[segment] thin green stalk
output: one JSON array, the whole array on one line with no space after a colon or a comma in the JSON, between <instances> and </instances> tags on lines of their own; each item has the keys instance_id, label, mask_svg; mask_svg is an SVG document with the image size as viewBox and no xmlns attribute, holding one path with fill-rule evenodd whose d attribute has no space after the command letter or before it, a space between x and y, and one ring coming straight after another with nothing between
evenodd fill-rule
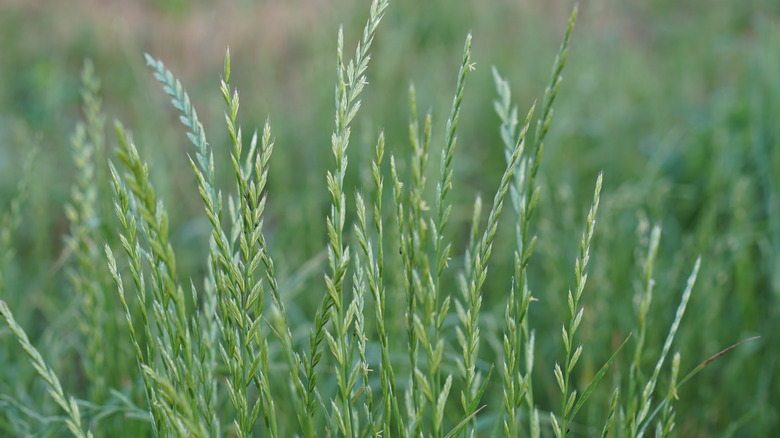
<instances>
[{"instance_id":1,"label":"thin green stalk","mask_svg":"<svg viewBox=\"0 0 780 438\"><path fill-rule=\"evenodd\" d=\"M156 436L167 436L167 425L164 420L161 404L157 399L157 393L148 375L143 372L142 365L146 363L155 363L156 349L150 330L152 326L147 313L146 283L142 265L143 257L137 235L137 225L135 216L130 212L130 196L116 168L109 162L114 192L114 208L121 227L119 233L120 241L125 252L129 259L129 267L136 291L145 341L145 357L140 346L142 343L136 334L131 313L125 297L123 282L110 247L106 243L105 250L110 272L117 288L132 342L135 348L137 365L145 385L145 394L150 411L150 419Z\"/></svg>"},{"instance_id":2,"label":"thin green stalk","mask_svg":"<svg viewBox=\"0 0 780 438\"><path fill-rule=\"evenodd\" d=\"M617 412L618 408L618 403L619 399L620 391L619 387L616 387L613 392L610 403L610 406L604 428L602 430L602 438L606 438L608 437L614 423L615 416Z\"/></svg>"},{"instance_id":3,"label":"thin green stalk","mask_svg":"<svg viewBox=\"0 0 780 438\"><path fill-rule=\"evenodd\" d=\"M365 203L361 194L356 193L356 210L358 221L355 225L356 236L363 253L363 258L366 268L368 285L374 299L377 333L381 349L381 360L379 368L379 372L383 403L382 430L373 432L388 436L391 430L393 415L396 415L398 426L401 423L398 408L394 373L390 358L389 338L385 322L385 302L386 296L383 282L384 274L384 260L383 241L384 233L382 215L382 202L384 182L380 169L384 155L384 148L385 142L384 133L380 132L375 151L375 157L372 161L372 171L375 199L373 209L373 222L376 235L376 255L374 255L373 242L368 233L368 223L366 219ZM401 432L400 427L394 431L400 436Z\"/></svg>"},{"instance_id":4,"label":"thin green stalk","mask_svg":"<svg viewBox=\"0 0 780 438\"><path fill-rule=\"evenodd\" d=\"M49 393L55 401L67 414L67 418L65 422L67 428L76 438L92 438L92 431L85 431L81 424L82 422L78 405L75 398L71 396L67 397L56 374L46 363L36 348L30 342L25 331L15 320L12 313L4 301L0 299L0 313L4 318L10 329L22 347L29 357L33 366L38 374L45 380L49 388Z\"/></svg>"},{"instance_id":5,"label":"thin green stalk","mask_svg":"<svg viewBox=\"0 0 780 438\"><path fill-rule=\"evenodd\" d=\"M627 427L631 430L632 437L636 430L636 423L639 407L639 399L637 393L641 377L641 364L647 329L646 324L647 316L652 299L655 282L653 278L653 269L655 260L657 256L659 241L660 243L661 230L660 226L656 225L651 232L648 250L645 260L643 271L643 292L639 306L637 317L638 324L637 331L638 335L636 347L633 360L631 364L629 373L628 404L627 410L628 420Z\"/></svg>"},{"instance_id":6,"label":"thin green stalk","mask_svg":"<svg viewBox=\"0 0 780 438\"><path fill-rule=\"evenodd\" d=\"M656 386L660 372L680 324L682 317L684 314L696 280L701 263L701 256L696 261L692 272L688 278L686 286L675 316L658 360L656 363L653 373L645 385L639 403L639 410L633 423L634 427L632 431L632 436L641 437L646 424L642 425L646 420L649 422L647 416L651 408L652 396Z\"/></svg>"},{"instance_id":7,"label":"thin green stalk","mask_svg":"<svg viewBox=\"0 0 780 438\"><path fill-rule=\"evenodd\" d=\"M678 396L676 390L678 376L681 357L679 352L676 352L673 357L671 373L671 377L669 382L668 389L667 402L662 411L662 415L657 424L655 437L659 438L671 436L670 435L675 424L676 413L673 408L673 404L672 400L677 400Z\"/></svg>"},{"instance_id":8,"label":"thin green stalk","mask_svg":"<svg viewBox=\"0 0 780 438\"><path fill-rule=\"evenodd\" d=\"M734 344L722 350L716 354L710 357L701 363L689 372L675 384L673 390L663 399L652 413L647 416L646 420L636 436L642 436L653 418L669 403L671 398L676 397L679 388L704 369L708 365L728 352L747 342L753 341L759 339L761 336L753 336L755 337L748 338Z\"/></svg>"},{"instance_id":9,"label":"thin green stalk","mask_svg":"<svg viewBox=\"0 0 780 438\"><path fill-rule=\"evenodd\" d=\"M225 363L232 372L228 382L231 398L238 415L234 422L238 437L251 436L257 418L261 410L267 427L272 437L278 435L273 401L268 383L267 374L267 347L261 328L264 296L263 283L254 278L254 273L261 261L259 243L263 223L262 218L266 199L264 191L273 144L270 138L270 124L266 123L262 141L261 150L257 153L257 134L253 137L242 168L243 137L241 128L236 122L239 105L238 91L230 88L230 51L225 56L224 75L220 88L228 108L225 119L233 146L231 158L237 183L238 200L237 205L231 201L234 231L230 236L238 236L239 242L237 254L213 254L221 260L219 273L228 292L222 296L226 300L222 315L223 337L228 351L222 350ZM259 395L252 405L249 393L249 383L253 383ZM212 237L216 239L225 234L215 230ZM217 247L234 247L234 241Z\"/></svg>"},{"instance_id":10,"label":"thin green stalk","mask_svg":"<svg viewBox=\"0 0 780 438\"><path fill-rule=\"evenodd\" d=\"M425 175L426 171L431 135L432 118L430 113L426 115L422 139L419 135L419 126L417 117L416 92L413 85L409 89L411 114L409 128L409 135L412 148L411 159L412 181L409 193L408 238L409 246L406 252L410 268L407 274L410 286L408 300L412 301L408 307L416 310L406 314L407 331L412 341L410 345L410 356L415 358L414 363L410 363L412 380L412 394L414 410L413 423L421 427L426 405L433 402L432 392L423 389L430 388L431 384L420 370L416 357L420 343L428 356L429 372L434 372L433 354L417 310L418 306L422 308L425 324L430 325L432 320L434 301L428 286L431 282L430 265L425 246L427 242L426 235L427 223L424 212L427 208L425 204L424 195L427 179Z\"/></svg>"},{"instance_id":11,"label":"thin green stalk","mask_svg":"<svg viewBox=\"0 0 780 438\"><path fill-rule=\"evenodd\" d=\"M555 364L554 373L562 395L562 401L560 415L561 422L560 426L554 414L550 414L554 433L559 438L565 436L573 418L575 403L577 399L577 390L570 391L572 371L577 363L582 352L582 344L573 351L574 337L582 319L584 308L579 308L579 301L583 292L587 279L586 269L589 261L591 240L594 233L602 183L602 174L600 173L596 182L593 201L586 220L586 226L582 237L579 256L575 263L575 291L568 290L568 304L569 316L568 327L562 327L562 336L565 353L564 370L562 371L559 364ZM585 393L579 398L584 398Z\"/></svg>"},{"instance_id":12,"label":"thin green stalk","mask_svg":"<svg viewBox=\"0 0 780 438\"><path fill-rule=\"evenodd\" d=\"M68 270L68 277L74 289L81 296L83 317L79 321L79 327L86 341L87 356L82 359L89 382L90 401L102 403L108 395L109 383L105 377L119 375L117 366L121 361L118 350L110 350L113 346L105 340L113 338L115 328L110 314L113 307L112 294L105 292L111 288L104 270L99 268L102 264L97 242L106 239L98 232L102 214L97 179L103 174L104 124L99 93L100 84L94 73L94 66L86 60L82 73L82 89L83 113L87 123L79 123L71 139L73 160L78 173L77 180L71 190L71 200L65 210L70 226L70 233L66 240L68 247L76 259L76 269ZM111 386L119 383L111 381Z\"/></svg>"},{"instance_id":13,"label":"thin green stalk","mask_svg":"<svg viewBox=\"0 0 780 438\"><path fill-rule=\"evenodd\" d=\"M315 365L319 360L319 346L322 339L327 338L330 349L337 363L336 376L339 389L339 402L333 406L340 433L350 438L356 436L353 428L354 414L351 404L352 392L354 384L353 376L358 374L351 368L353 344L346 335L355 315L345 309L343 286L350 259L350 247L343 240L343 233L346 217L346 198L344 192L344 179L347 169L347 150L351 130L349 126L360 107L359 96L367 82L364 73L371 58L368 54L377 27L387 6L387 1L374 0L371 5L369 17L363 31L363 35L353 58L345 66L343 58L343 30L339 28L337 56L336 125L332 137L332 148L336 169L327 172L327 183L332 205L327 221L329 243L328 254L330 273L326 275L327 294L315 320L315 328L310 337L310 359L304 361L306 377L309 381L309 396L311 400L307 407L310 417L314 412L314 401L312 395L316 381ZM325 325L332 317L334 334L325 331Z\"/></svg>"},{"instance_id":14,"label":"thin green stalk","mask_svg":"<svg viewBox=\"0 0 780 438\"><path fill-rule=\"evenodd\" d=\"M273 262L267 254L262 233L262 214L265 203L263 191L267 177L267 167L273 148L270 139L270 126L266 124L259 159L255 158L256 136L253 140L243 168L239 163L242 153L241 129L235 124L239 104L237 92L230 93L230 60L228 51L225 61L225 74L221 89L228 108L226 121L234 148L231 156L239 191L238 220L234 222L240 241L239 259L233 256L233 245L226 235L221 224L222 196L213 186L213 154L205 139L205 133L187 94L179 82L163 64L147 55L147 62L155 69L155 76L164 86L165 92L171 96L173 105L183 113L182 123L189 128L188 137L197 148L195 160L191 160L207 215L212 225L212 258L215 262L216 282L222 318L221 326L226 349L221 347L222 359L231 370L233 383L228 382L232 401L239 414L235 424L239 435L250 434L261 409L267 426L273 437L278 433L267 375L268 355L266 342L260 330L263 296L262 283L253 279L253 273L261 261L266 265L266 278L273 281ZM250 382L254 383L260 395L249 411L247 386ZM289 339L284 348L291 363L296 362ZM280 299L275 299L278 308L283 309ZM277 289L273 295L279 298ZM298 387L302 386L296 377Z\"/></svg>"},{"instance_id":15,"label":"thin green stalk","mask_svg":"<svg viewBox=\"0 0 780 438\"><path fill-rule=\"evenodd\" d=\"M195 160L204 173L206 185L206 192L212 197L211 202L218 206L217 192L214 187L214 168L213 153L208 145L202 125L187 93L182 86L180 81L174 77L171 71L166 69L162 61L154 59L151 55L145 53L146 64L153 69L155 79L163 85L163 91L171 97L171 104L183 114L180 120L189 130L186 135L196 148Z\"/></svg>"},{"instance_id":16,"label":"thin green stalk","mask_svg":"<svg viewBox=\"0 0 780 438\"><path fill-rule=\"evenodd\" d=\"M215 376L218 354L217 350L219 329L217 319L218 305L212 276L210 275L204 280L203 305L199 305L198 292L192 280L190 281L191 295L194 309L202 308L202 312L192 312L191 321L193 343L196 347L197 365L195 373L198 385L195 390L197 398L197 405L206 430L213 436L221 436L221 426L218 412L216 408L218 400L218 388Z\"/></svg>"},{"instance_id":17,"label":"thin green stalk","mask_svg":"<svg viewBox=\"0 0 780 438\"><path fill-rule=\"evenodd\" d=\"M552 106L556 98L562 82L562 72L568 58L568 43L578 15L578 4L575 4L569 19L567 29L562 43L554 61L553 66L550 85L545 89L541 116L538 120L535 133L535 149L533 155L529 157L524 166L525 174L524 188L525 192L522 198L521 207L518 213L523 217L520 222L521 226L519 243L522 279L517 279L523 298L518 304L520 306L532 299L528 286L525 270L536 243L536 236L530 237L530 220L540 197L540 189L536 184L536 178L543 154L544 148L544 140L550 127L554 112ZM530 421L529 430L532 438L537 438L540 434L540 427L538 416L533 397L533 381L529 379L526 392L526 399ZM533 368L534 348L534 336L529 327L528 320L524 318L523 329L523 342L526 346L526 377L531 377Z\"/></svg>"},{"instance_id":18,"label":"thin green stalk","mask_svg":"<svg viewBox=\"0 0 780 438\"><path fill-rule=\"evenodd\" d=\"M391 155L390 164L393 183L393 193L395 204L394 213L398 229L399 247L399 252L401 256L402 271L406 305L405 314L405 324L407 335L408 354L410 374L410 384L406 394L406 407L408 422L403 431L403 436L415 436L420 434L422 420L420 396L418 386L420 379L414 379L417 360L418 333L414 328L413 322L416 311L417 301L412 288L412 267L410 254L412 246L409 229L412 218L407 219L402 198L403 190L403 185L400 180L394 156ZM403 421L399 417L399 422Z\"/></svg>"},{"instance_id":19,"label":"thin green stalk","mask_svg":"<svg viewBox=\"0 0 780 438\"><path fill-rule=\"evenodd\" d=\"M505 355L514 357L505 363L505 406L506 414L505 433L509 436L516 436L520 431L515 421L516 411L524 399L527 411L529 435L533 438L540 436L540 426L533 396L532 374L534 359L534 334L530 329L526 316L528 307L533 298L529 289L526 269L536 244L536 237L530 234L530 221L540 196L540 188L535 184L544 149L544 141L553 117L552 105L559 91L562 80L562 72L567 60L569 39L577 18L578 8L576 4L568 21L567 30L553 65L550 85L545 90L541 114L536 127L533 153L520 161L519 169L510 188L510 197L513 206L519 217L515 230L517 245L515 253L515 273L513 279L513 287L506 310L507 336L505 343ZM507 162L509 163L516 140L518 122L517 108L511 106L511 94L508 82L502 78L494 67L493 72L499 99L494 102L494 107L502 122L500 132ZM519 372L522 350L525 361L525 375ZM514 375L520 384L514 387Z\"/></svg>"},{"instance_id":20,"label":"thin green stalk","mask_svg":"<svg viewBox=\"0 0 780 438\"><path fill-rule=\"evenodd\" d=\"M481 381L481 376L476 370L476 363L480 339L479 317L482 301L482 289L487 273L489 260L492 253L492 246L497 230L499 218L503 210L503 203L524 145L524 141L519 141L516 145L511 158L503 174L490 211L488 217L487 226L475 248L467 253L467 274L465 278L467 282L463 297L467 306L457 305L459 319L461 324L458 328L457 333L462 352L463 360L461 372L464 373L464 388L461 392L461 404L464 411L464 418L471 416L476 412L479 400L488 380ZM475 207L474 231L478 226L478 215L479 207Z\"/></svg>"},{"instance_id":21,"label":"thin green stalk","mask_svg":"<svg viewBox=\"0 0 780 438\"><path fill-rule=\"evenodd\" d=\"M366 356L367 337L365 327L365 316L364 312L365 304L365 293L367 288L364 265L361 262L360 257L356 255L356 264L355 273L353 276L353 299L351 307L355 315L355 322L353 336L355 338L358 352L358 361L355 367L359 369L362 382L361 386L353 397L352 403L354 404L358 396L364 392L364 405L366 420L366 426L357 430L358 435L362 436L369 432L374 437L379 431L374 416L374 406L373 391L370 385L369 376L369 365Z\"/></svg>"},{"instance_id":22,"label":"thin green stalk","mask_svg":"<svg viewBox=\"0 0 780 438\"><path fill-rule=\"evenodd\" d=\"M444 235L453 206L447 202L447 196L452 188L453 171L452 166L457 139L456 135L467 75L475 67L471 61L471 43L472 37L469 32L464 43L463 55L457 78L456 89L445 130L445 140L441 155L440 172L436 190L436 217L430 219L431 238L433 242L434 262L435 272L428 277L430 295L427 299L429 311L425 322L428 328L427 347L429 366L428 371L431 389L431 396L436 402L433 419L433 437L439 437L443 435L442 425L444 412L443 403L448 397L452 379L450 375L442 388L440 367L444 349L444 342L441 335L441 330L448 312L451 298L448 294L440 304L441 278L444 270L447 266L451 251L451 244L444 245Z\"/></svg>"},{"instance_id":23,"label":"thin green stalk","mask_svg":"<svg viewBox=\"0 0 780 438\"><path fill-rule=\"evenodd\" d=\"M134 197L142 231L146 238L150 251L141 253L150 266L153 294L152 308L160 337L148 339L156 341L165 374L160 374L154 362L142 363L142 370L158 387L159 401L163 401L161 408L171 425L196 436L203 436L207 434L201 421L198 404L200 400L196 391L200 370L200 364L193 349L190 322L187 316L186 304L182 288L177 282L175 254L168 240L168 218L162 202L157 200L149 179L147 166L140 158L134 144L125 135L123 127L117 122L115 126L119 143L118 156L128 170L125 179Z\"/></svg>"},{"instance_id":24,"label":"thin green stalk","mask_svg":"<svg viewBox=\"0 0 780 438\"><path fill-rule=\"evenodd\" d=\"M517 410L524 399L530 383L530 369L526 369L526 376L522 374L520 367L523 351L521 347L521 332L531 299L525 275L525 268L521 263L520 248L514 253L515 269L511 291L505 312L504 350L505 356L503 373L504 385L504 431L506 436L518 436L519 428L516 422ZM523 154L526 136L535 108L535 104L528 112L524 124L515 144L514 148L519 151L519 158ZM515 137L514 133L517 117L515 108L510 116L502 118L502 136L507 141ZM505 112L499 114L507 114L509 104L508 85L504 82L499 82L500 78L494 68L494 73L497 79L497 83L506 85L503 89L499 87L499 92L505 105L501 108L497 101L495 106ZM515 193L522 180L515 175L509 190L515 189ZM518 241L523 237L518 233L520 228L516 227ZM514 153L508 157L510 165ZM519 174L524 170L521 165ZM518 283L522 281L522 290Z\"/></svg>"},{"instance_id":25,"label":"thin green stalk","mask_svg":"<svg viewBox=\"0 0 780 438\"><path fill-rule=\"evenodd\" d=\"M170 326L169 339L173 351L179 351L180 347L185 347L188 354L192 350L186 333L188 329L184 296L180 286L175 283L176 275L176 265L174 251L168 240L168 223L167 214L162 203L157 200L149 180L148 167L141 159L135 146L125 134L122 125L116 122L115 127L119 143L118 156L129 172L125 177L128 185L137 201L136 206L141 219L142 232L147 235L151 251L148 261L152 267L154 297L163 307L164 312L168 311L170 303L174 303L174 317L172 321L165 317L161 321L164 325Z\"/></svg>"}]
</instances>

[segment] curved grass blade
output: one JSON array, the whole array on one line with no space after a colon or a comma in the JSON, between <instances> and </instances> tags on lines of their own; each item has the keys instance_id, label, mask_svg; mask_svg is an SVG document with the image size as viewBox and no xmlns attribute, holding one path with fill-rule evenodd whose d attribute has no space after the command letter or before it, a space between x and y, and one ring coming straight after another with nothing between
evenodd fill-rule
<instances>
[{"instance_id":1,"label":"curved grass blade","mask_svg":"<svg viewBox=\"0 0 780 438\"><path fill-rule=\"evenodd\" d=\"M596 374L586 388L582 395L577 401L570 414L570 419L574 418L578 411L589 397L595 387L603 377L615 359L632 335L630 332L627 337L608 360Z\"/></svg>"},{"instance_id":2,"label":"curved grass blade","mask_svg":"<svg viewBox=\"0 0 780 438\"><path fill-rule=\"evenodd\" d=\"M734 349L743 344L760 338L762 336L756 336L745 339L730 346L721 351L704 361L691 371L682 379L677 384L674 389L674 394L685 383L701 371L712 362L731 350ZM651 421L669 401L670 395L667 395L663 400L648 417L637 435L641 436L644 434L647 427L651 422Z\"/></svg>"}]
</instances>

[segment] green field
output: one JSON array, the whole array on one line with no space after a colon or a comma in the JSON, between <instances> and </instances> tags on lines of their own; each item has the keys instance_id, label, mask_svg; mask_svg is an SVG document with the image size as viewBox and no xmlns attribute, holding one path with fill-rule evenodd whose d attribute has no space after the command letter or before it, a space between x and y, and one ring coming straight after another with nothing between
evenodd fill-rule
<instances>
[{"instance_id":1,"label":"green field","mask_svg":"<svg viewBox=\"0 0 780 438\"><path fill-rule=\"evenodd\" d=\"M0 436L450 437L535 436L773 436L780 431L780 21L780 3L774 0L535 1L430 0L303 2L261 1L34 2L0 1L0 315Z\"/></svg>"}]
</instances>

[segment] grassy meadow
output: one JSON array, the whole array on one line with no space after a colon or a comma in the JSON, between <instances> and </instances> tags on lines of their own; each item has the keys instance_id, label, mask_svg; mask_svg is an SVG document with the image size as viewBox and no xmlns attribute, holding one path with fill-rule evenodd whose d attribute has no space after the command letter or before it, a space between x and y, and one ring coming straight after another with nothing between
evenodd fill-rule
<instances>
[{"instance_id":1,"label":"grassy meadow","mask_svg":"<svg viewBox=\"0 0 780 438\"><path fill-rule=\"evenodd\" d=\"M771 0L670 1L562 0L228 1L50 2L0 1L0 349L0 436L429 437L507 437L772 436L780 431L780 32L780 4Z\"/></svg>"}]
</instances>

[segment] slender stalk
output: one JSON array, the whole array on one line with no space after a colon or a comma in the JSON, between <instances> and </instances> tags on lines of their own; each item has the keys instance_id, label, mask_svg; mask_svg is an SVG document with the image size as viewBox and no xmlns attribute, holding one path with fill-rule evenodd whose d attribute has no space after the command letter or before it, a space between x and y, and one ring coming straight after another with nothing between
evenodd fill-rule
<instances>
[{"instance_id":1,"label":"slender stalk","mask_svg":"<svg viewBox=\"0 0 780 438\"><path fill-rule=\"evenodd\" d=\"M108 387L117 383L106 378L117 375L121 372L117 367L121 359L106 340L114 338L113 318L108 317L113 304L110 283L106 274L97 242L106 239L95 225L100 221L103 203L99 202L99 182L104 172L104 123L99 95L100 81L96 78L92 63L86 60L82 72L82 110L85 122L79 122L71 139L73 161L79 175L71 190L71 200L66 206L66 216L70 224L70 233L65 242L76 260L76 267L68 270L68 277L75 291L81 298L81 310L83 317L79 319L79 327L86 341L87 354L82 361L89 384L90 400L97 403L103 403L108 395Z\"/></svg>"},{"instance_id":2,"label":"slender stalk","mask_svg":"<svg viewBox=\"0 0 780 438\"><path fill-rule=\"evenodd\" d=\"M653 394L655 390L661 369L669 352L680 323L685 311L698 275L701 264L700 256L696 261L692 271L687 281L682 297L660 355L656 363L653 373L645 385L638 405L639 409L634 422L634 428L631 435L641 437L646 424L641 426L646 420L649 421L647 416L650 411Z\"/></svg>"},{"instance_id":3,"label":"slender stalk","mask_svg":"<svg viewBox=\"0 0 780 438\"><path fill-rule=\"evenodd\" d=\"M430 292L427 301L426 323L428 330L427 338L428 372L431 389L431 398L435 397L437 405L433 417L433 437L442 437L443 407L439 401L448 399L450 384L442 387L440 370L444 349L444 342L442 338L441 331L452 300L448 294L441 302L441 277L450 257L451 244L444 245L444 235L453 206L447 202L447 197L452 187L453 172L452 165L457 139L456 132L459 120L467 75L474 67L471 61L471 43L472 37L469 32L465 40L462 60L457 77L456 89L446 126L444 146L441 153L440 173L436 188L435 217L430 219L431 238L433 242L434 262L435 271L427 276ZM447 380L451 382L451 375Z\"/></svg>"},{"instance_id":4,"label":"slender stalk","mask_svg":"<svg viewBox=\"0 0 780 438\"><path fill-rule=\"evenodd\" d=\"M385 322L386 294L383 282L384 274L384 257L383 244L384 230L382 216L382 202L384 182L380 169L384 154L385 140L384 133L380 132L375 151L375 157L372 161L372 172L375 198L373 210L373 222L376 235L376 256L374 253L372 240L369 235L365 209L365 202L359 192L356 196L356 206L358 222L355 226L355 230L358 242L362 250L364 263L367 267L367 283L374 299L377 332L381 349L381 360L379 368L380 382L382 390L383 410L381 431L386 437L392 429L393 414L397 419L397 425L401 423L398 408L394 373L390 358L389 336ZM395 432L401 434L400 427ZM375 429L374 433L380 433Z\"/></svg>"},{"instance_id":5,"label":"slender stalk","mask_svg":"<svg viewBox=\"0 0 780 438\"><path fill-rule=\"evenodd\" d=\"M467 283L464 295L466 306L458 305L458 314L461 324L458 328L458 337L463 356L464 388L461 393L461 403L464 410L464 418L471 417L476 412L479 399L487 384L487 379L481 383L481 376L476 370L476 363L480 339L479 317L482 301L482 287L487 276L488 262L492 253L492 246L497 230L499 218L503 210L503 203L524 145L524 141L519 141L516 145L510 161L503 174L497 191L494 197L486 228L473 251L473 255L467 253L467 261L471 262L467 267L466 279ZM478 228L478 215L479 207L475 207L474 230Z\"/></svg>"},{"instance_id":6,"label":"slender stalk","mask_svg":"<svg viewBox=\"0 0 780 438\"><path fill-rule=\"evenodd\" d=\"M315 405L312 397L316 381L315 367L319 359L319 346L322 339L326 338L337 364L336 372L340 401L334 411L340 432L347 437L357 436L353 426L353 410L351 406L352 391L354 383L350 369L354 344L348 340L347 333L353 321L353 313L345 310L343 286L350 260L350 247L344 242L343 233L346 217L346 199L344 191L344 179L347 169L347 151L350 135L350 124L360 107L359 95L367 83L364 73L370 60L368 53L377 27L388 4L386 0L374 0L371 5L369 17L363 31L363 36L356 50L354 58L345 65L343 59L343 29L338 32L336 106L336 125L331 140L336 169L327 172L327 184L332 206L327 221L329 243L328 254L330 273L325 276L327 293L315 319L315 327L310 336L310 359L304 361L306 377L309 381L309 415L313 414ZM325 331L325 324L333 317L333 335Z\"/></svg>"},{"instance_id":7,"label":"slender stalk","mask_svg":"<svg viewBox=\"0 0 780 438\"><path fill-rule=\"evenodd\" d=\"M530 369L527 368L525 378L520 369L522 354L520 332L524 323L531 298L525 274L525 268L522 263L520 253L524 247L520 244L514 255L515 271L511 290L505 313L504 351L505 357L503 374L504 384L504 406L505 410L504 429L506 436L516 436L520 433L516 422L516 412L527 392L530 382ZM505 117L502 117L502 137L506 142L515 137L514 133L517 122L516 107L513 111L511 116L506 116L509 104L509 91L506 82L502 81L494 68L494 74L497 81L497 86L505 85L499 88L499 93L504 103L503 107L496 106ZM529 111L522 129L515 145L515 150L519 151L519 157L523 154L526 136L535 108L535 104ZM517 194L523 180L515 175L514 181L510 185L510 196L515 202L520 203ZM519 232L520 226L516 226L517 238L520 242L522 238ZM509 163L512 163L513 152L509 157ZM525 168L521 167L518 173L522 174ZM518 282L522 283L521 290Z\"/></svg>"},{"instance_id":8,"label":"slender stalk","mask_svg":"<svg viewBox=\"0 0 780 438\"><path fill-rule=\"evenodd\" d=\"M657 254L661 233L661 227L656 225L652 230L647 254L645 260L643 271L643 291L637 314L638 325L637 330L638 335L636 347L633 360L631 364L629 373L628 404L627 410L628 420L627 426L631 431L632 437L636 430L636 421L640 402L637 393L641 377L641 365L647 330L646 324L647 316L652 299L655 282L653 278L653 270L654 264Z\"/></svg>"},{"instance_id":9,"label":"slender stalk","mask_svg":"<svg viewBox=\"0 0 780 438\"><path fill-rule=\"evenodd\" d=\"M535 337L526 317L529 305L534 299L529 288L526 269L536 244L536 236L531 235L530 222L540 195L540 188L536 183L536 178L543 154L545 138L553 118L553 105L562 81L562 72L567 60L569 39L578 15L578 8L576 4L569 18L567 30L553 65L550 84L545 90L541 115L537 122L533 144L534 149L531 155L522 159L510 189L510 200L519 217L515 229L517 247L514 255L515 265L513 284L506 310L505 352L506 358L504 375L505 387L505 433L509 436L515 436L520 432L515 420L517 410L524 399L525 402L529 435L533 438L539 437L540 431L538 412L534 404L532 378ZM499 97L494 103L494 107L502 123L500 129L506 159L509 163L516 140L518 121L517 108L511 106L511 94L508 82L500 76L494 67L493 73ZM525 360L525 373L520 373L521 353ZM518 385L513 384L516 375ZM520 135L525 135L525 127Z\"/></svg>"},{"instance_id":10,"label":"slender stalk","mask_svg":"<svg viewBox=\"0 0 780 438\"><path fill-rule=\"evenodd\" d=\"M116 168L109 162L114 192L114 206L116 215L119 220L121 228L119 235L122 246L129 260L128 264L136 291L143 329L143 334L146 340L145 355L134 327L133 318L125 296L122 278L117 266L116 260L109 245L104 246L110 272L115 283L123 309L131 340L135 348L137 365L143 379L146 400L150 410L150 419L156 436L165 436L167 432L167 427L157 393L149 376L143 372L142 366L146 363L155 363L156 350L150 330L152 326L147 313L147 288L142 265L142 255L140 245L137 238L137 231L136 218L130 211L130 196Z\"/></svg>"},{"instance_id":11,"label":"slender stalk","mask_svg":"<svg viewBox=\"0 0 780 438\"><path fill-rule=\"evenodd\" d=\"M65 421L66 426L73 435L78 438L90 438L93 436L90 430L85 432L83 427L79 408L75 398L71 396L67 397L56 374L46 363L38 351L30 342L25 331L19 326L5 301L0 300L0 313L4 318L10 329L28 356L37 373L45 380L49 388L49 393L58 405L67 413L68 417Z\"/></svg>"},{"instance_id":12,"label":"slender stalk","mask_svg":"<svg viewBox=\"0 0 780 438\"><path fill-rule=\"evenodd\" d=\"M273 143L270 139L270 124L266 123L260 151L257 151L257 134L253 136L243 168L241 164L243 144L242 131L236 122L239 105L238 92L230 88L230 55L228 50L225 58L223 78L220 89L228 108L225 118L233 147L231 158L237 183L238 200L237 213L233 221L234 234L239 236L239 250L237 255L216 254L223 269L220 273L229 292L225 297L231 303L223 308L222 321L224 325L223 338L230 353L224 351L225 362L232 372L228 387L231 393L231 399L238 414L235 420L236 432L239 437L251 436L255 422L261 410L271 437L278 435L273 401L267 379L267 360L261 360L269 355L260 324L264 300L264 290L262 282L255 279L254 273L260 262L259 240L262 233L262 217L265 205L265 184L267 180L268 164L273 148ZM249 383L253 383L259 395L252 406L249 393ZM215 232L212 237L217 238L223 234Z\"/></svg>"},{"instance_id":13,"label":"slender stalk","mask_svg":"<svg viewBox=\"0 0 780 438\"><path fill-rule=\"evenodd\" d=\"M117 153L127 170L124 179L113 169L115 189L120 190L127 184L130 188L140 221L141 229L147 240L150 251L137 250L139 256L144 258L150 266L153 299L151 304L158 332L162 337L154 337L148 332L149 340L156 343L155 349L162 361L163 369L161 374L149 356L141 366L142 373L147 374L159 397L155 400L161 403L159 411L169 424L184 433L199 436L207 435L205 427L201 422L198 405L204 401L196 392L197 382L200 378L200 359L195 359L196 355L193 345L185 299L182 288L177 282L175 255L168 238L168 219L163 203L157 200L149 178L147 165L142 161L135 146L125 134L123 126L116 121L115 127L119 144ZM132 240L125 240L126 251L131 254L136 252ZM126 193L117 195L117 205L130 204L121 197L130 198ZM125 210L117 207L117 215L122 216ZM142 286L140 275L134 273L138 283ZM140 258L132 264L141 263ZM126 231L132 235L135 231ZM127 219L120 217L120 222ZM135 221L130 226L135 227Z\"/></svg>"},{"instance_id":14,"label":"slender stalk","mask_svg":"<svg viewBox=\"0 0 780 438\"><path fill-rule=\"evenodd\" d=\"M568 325L562 328L562 336L565 352L564 371L557 362L554 368L555 376L562 395L562 402L560 414L561 424L559 425L553 413L550 414L554 433L558 438L567 435L573 415L574 404L577 398L577 390L569 392L572 372L579 359L582 352L582 344L573 351L574 337L582 319L584 308L579 308L579 301L583 292L587 279L586 269L589 261L591 240L594 233L602 183L602 174L600 173L596 182L593 201L586 220L586 226L582 236L579 256L575 262L575 291L568 290L568 302L569 318Z\"/></svg>"}]
</instances>

